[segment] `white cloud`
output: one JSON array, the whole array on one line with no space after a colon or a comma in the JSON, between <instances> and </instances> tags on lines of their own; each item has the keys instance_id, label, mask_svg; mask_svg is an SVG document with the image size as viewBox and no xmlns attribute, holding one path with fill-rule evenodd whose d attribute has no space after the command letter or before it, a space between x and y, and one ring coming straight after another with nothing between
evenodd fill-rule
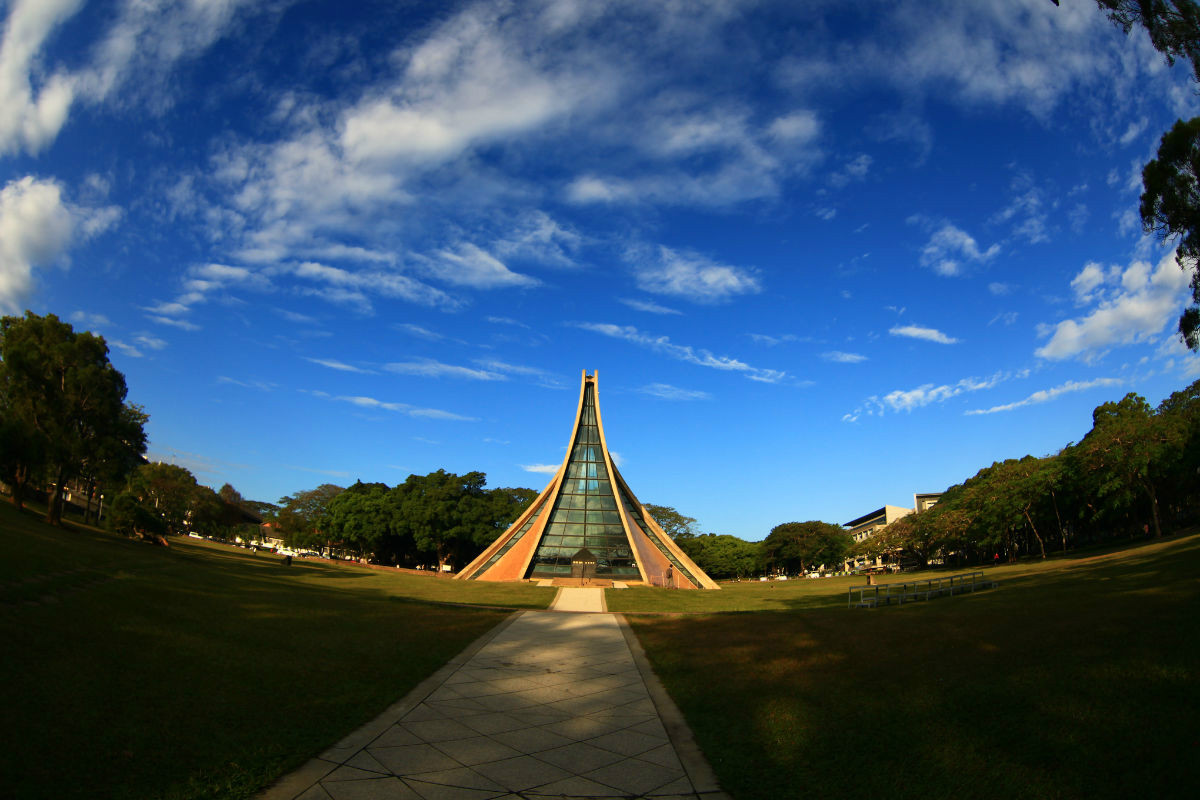
<instances>
[{"instance_id":1,"label":"white cloud","mask_svg":"<svg viewBox=\"0 0 1200 800\"><path fill-rule=\"evenodd\" d=\"M756 343L772 347L788 342L798 341L798 337L792 334L784 334L776 336L754 333L749 333L749 338Z\"/></svg>"},{"instance_id":2,"label":"white cloud","mask_svg":"<svg viewBox=\"0 0 1200 800\"><path fill-rule=\"evenodd\" d=\"M456 251L440 250L433 256L424 260L429 273L441 280L456 285L482 289L505 287L526 287L536 285L541 282L532 277L512 272L507 266L485 251L469 242L458 245Z\"/></svg>"},{"instance_id":3,"label":"white cloud","mask_svg":"<svg viewBox=\"0 0 1200 800\"><path fill-rule=\"evenodd\" d=\"M1106 270L1096 263L1089 263L1076 275L1071 284L1081 305L1094 305L1093 309L1081 318L1064 320L1052 326L1043 326L1041 332L1051 338L1034 352L1038 357L1053 360L1076 358L1088 361L1098 358L1110 347L1148 341L1154 338L1169 324L1174 324L1184 306L1188 289L1189 273L1180 269L1173 250L1153 268L1145 261L1136 261L1123 270L1114 267Z\"/></svg>"},{"instance_id":4,"label":"white cloud","mask_svg":"<svg viewBox=\"0 0 1200 800\"><path fill-rule=\"evenodd\" d=\"M1148 117L1143 116L1135 120L1130 122L1128 127L1124 133L1119 137L1120 144L1126 146L1130 144L1145 131L1149 123Z\"/></svg>"},{"instance_id":5,"label":"white cloud","mask_svg":"<svg viewBox=\"0 0 1200 800\"><path fill-rule=\"evenodd\" d=\"M337 400L350 403L361 408L380 409L403 414L411 417L426 418L453 421L478 421L477 418L469 417L438 409L416 407L403 403L381 401L371 397L363 396L338 396Z\"/></svg>"},{"instance_id":6,"label":"white cloud","mask_svg":"<svg viewBox=\"0 0 1200 800\"><path fill-rule=\"evenodd\" d=\"M753 367L739 360L724 356L716 356L709 351L671 343L668 336L653 336L641 332L633 326L621 326L604 323L576 323L576 327L603 335L633 343L685 362L720 370L738 372L753 380L770 383L777 383L788 375L785 371Z\"/></svg>"},{"instance_id":7,"label":"white cloud","mask_svg":"<svg viewBox=\"0 0 1200 800\"><path fill-rule=\"evenodd\" d=\"M652 301L641 300L625 298L618 298L619 302L633 309L649 313L665 315L680 315L682 312L659 304Z\"/></svg>"},{"instance_id":8,"label":"white cloud","mask_svg":"<svg viewBox=\"0 0 1200 800\"><path fill-rule=\"evenodd\" d=\"M71 321L80 326L84 326L89 329L94 329L112 326L111 321L103 314L90 313L82 311L75 311L70 316Z\"/></svg>"},{"instance_id":9,"label":"white cloud","mask_svg":"<svg viewBox=\"0 0 1200 800\"><path fill-rule=\"evenodd\" d=\"M990 293L996 296L1005 296L1012 293L1013 289L1012 285L1000 282L992 282L987 286Z\"/></svg>"},{"instance_id":10,"label":"white cloud","mask_svg":"<svg viewBox=\"0 0 1200 800\"><path fill-rule=\"evenodd\" d=\"M131 345L119 340L114 339L109 341L112 346L127 356L133 358L141 358L144 354L135 346Z\"/></svg>"},{"instance_id":11,"label":"white cloud","mask_svg":"<svg viewBox=\"0 0 1200 800\"><path fill-rule=\"evenodd\" d=\"M62 262L72 243L107 228L120 214L113 209L86 209L70 205L64 200L60 186L56 182L27 176L10 182L0 192L0 311L18 313L34 286L34 268L46 268Z\"/></svg>"},{"instance_id":12,"label":"white cloud","mask_svg":"<svg viewBox=\"0 0 1200 800\"><path fill-rule=\"evenodd\" d=\"M427 306L455 308L460 302L442 291L400 273L376 270L352 271L315 262L303 262L291 268L295 276L324 285L324 289L309 292L333 302L355 305L368 311L371 306L367 293L374 294L384 297L400 299Z\"/></svg>"},{"instance_id":13,"label":"white cloud","mask_svg":"<svg viewBox=\"0 0 1200 800\"><path fill-rule=\"evenodd\" d=\"M362 374L377 374L370 370L361 368L333 359L325 359L306 357L305 360L315 364L339 371Z\"/></svg>"},{"instance_id":14,"label":"white cloud","mask_svg":"<svg viewBox=\"0 0 1200 800\"><path fill-rule=\"evenodd\" d=\"M917 325L906 325L904 326L895 326L889 329L889 333L894 336L913 338L943 344L954 344L959 342L958 338L953 338L938 330Z\"/></svg>"},{"instance_id":15,"label":"white cloud","mask_svg":"<svg viewBox=\"0 0 1200 800\"><path fill-rule=\"evenodd\" d=\"M416 337L432 341L437 341L447 338L442 334L432 331L421 326L410 323L400 323L396 327Z\"/></svg>"},{"instance_id":16,"label":"white cloud","mask_svg":"<svg viewBox=\"0 0 1200 800\"><path fill-rule=\"evenodd\" d=\"M154 322L178 328L182 330L191 331L199 330L200 326L188 321L155 314L150 314L147 318Z\"/></svg>"},{"instance_id":17,"label":"white cloud","mask_svg":"<svg viewBox=\"0 0 1200 800\"><path fill-rule=\"evenodd\" d=\"M637 248L630 250L626 257L633 262L638 286L645 291L676 296L703 303L713 303L727 301L738 295L761 292L760 282L750 271L738 267L720 264L695 253L676 251L664 246L654 248Z\"/></svg>"},{"instance_id":18,"label":"white cloud","mask_svg":"<svg viewBox=\"0 0 1200 800\"><path fill-rule=\"evenodd\" d=\"M1047 402L1067 393L1082 391L1098 387L1113 387L1122 385L1125 381L1115 378L1100 378L1085 382L1069 381L1059 386L1035 392L1022 400L985 409L975 409L966 411L965 415L983 415L1012 410L1018 408Z\"/></svg>"},{"instance_id":19,"label":"white cloud","mask_svg":"<svg viewBox=\"0 0 1200 800\"><path fill-rule=\"evenodd\" d=\"M959 275L963 270L963 259L978 264L988 262L1000 252L999 244L994 244L985 250L980 247L974 238L964 231L951 224L946 223L934 233L922 250L921 257L922 265L932 269L938 274L947 277Z\"/></svg>"},{"instance_id":20,"label":"white cloud","mask_svg":"<svg viewBox=\"0 0 1200 800\"><path fill-rule=\"evenodd\" d=\"M830 183L837 187L843 187L853 182L864 180L873 162L872 156L865 154L860 154L844 164L842 168L830 175Z\"/></svg>"},{"instance_id":21,"label":"white cloud","mask_svg":"<svg viewBox=\"0 0 1200 800\"><path fill-rule=\"evenodd\" d=\"M851 422L855 421L864 413L871 415L882 415L887 411L898 412L903 411L908 412L931 404L944 402L962 394L989 389L1012 378L1025 378L1028 374L1027 369L1016 373L999 372L987 378L968 377L953 384L938 385L929 383L908 390L894 390L881 397L872 395L865 402L864 406L844 416L842 420Z\"/></svg>"},{"instance_id":22,"label":"white cloud","mask_svg":"<svg viewBox=\"0 0 1200 800\"><path fill-rule=\"evenodd\" d=\"M13 0L0 43L0 155L22 150L35 154L55 138L66 121L75 93L70 77L57 71L35 88L33 84L37 78L39 51L56 27L75 14L82 5L82 0Z\"/></svg>"},{"instance_id":23,"label":"white cloud","mask_svg":"<svg viewBox=\"0 0 1200 800\"><path fill-rule=\"evenodd\" d=\"M561 267L576 267L575 255L583 243L583 237L573 230L563 226L542 211L534 211L524 214L515 224L513 230L494 244L494 251L507 257L528 259L539 263Z\"/></svg>"},{"instance_id":24,"label":"white cloud","mask_svg":"<svg viewBox=\"0 0 1200 800\"><path fill-rule=\"evenodd\" d=\"M838 351L831 351L820 354L822 359L836 363L860 363L869 359L865 356L860 354Z\"/></svg>"},{"instance_id":25,"label":"white cloud","mask_svg":"<svg viewBox=\"0 0 1200 800\"><path fill-rule=\"evenodd\" d=\"M445 377L490 381L507 380L506 376L497 372L445 364L429 359L416 360L418 361L388 363L383 366L385 370L398 374L413 375L438 378Z\"/></svg>"},{"instance_id":26,"label":"white cloud","mask_svg":"<svg viewBox=\"0 0 1200 800\"><path fill-rule=\"evenodd\" d=\"M768 127L768 134L774 139L783 141L789 144L808 144L817 138L821 131L821 123L816 113L810 110L801 110L776 118Z\"/></svg>"},{"instance_id":27,"label":"white cloud","mask_svg":"<svg viewBox=\"0 0 1200 800\"><path fill-rule=\"evenodd\" d=\"M662 383L651 383L636 390L641 393L668 400L691 400L710 399L711 395L707 392L696 390L689 390Z\"/></svg>"},{"instance_id":28,"label":"white cloud","mask_svg":"<svg viewBox=\"0 0 1200 800\"><path fill-rule=\"evenodd\" d=\"M548 474L552 475L557 473L561 466L560 464L530 464L528 465L518 465L524 470L531 473Z\"/></svg>"}]
</instances>

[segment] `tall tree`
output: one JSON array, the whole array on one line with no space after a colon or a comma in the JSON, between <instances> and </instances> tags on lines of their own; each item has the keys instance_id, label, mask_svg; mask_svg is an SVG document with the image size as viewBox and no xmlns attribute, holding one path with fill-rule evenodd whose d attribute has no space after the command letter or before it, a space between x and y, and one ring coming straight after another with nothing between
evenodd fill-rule
<instances>
[{"instance_id":1,"label":"tall tree","mask_svg":"<svg viewBox=\"0 0 1200 800\"><path fill-rule=\"evenodd\" d=\"M1197 266L1200 255L1200 116L1187 121L1180 120L1162 137L1156 158L1144 166L1140 213L1146 233L1157 233L1163 240L1178 235L1177 258L1180 268L1191 272L1192 305L1185 309L1179 320L1178 329L1187 346L1193 350L1200 350L1200 271Z\"/></svg>"},{"instance_id":2,"label":"tall tree","mask_svg":"<svg viewBox=\"0 0 1200 800\"><path fill-rule=\"evenodd\" d=\"M1161 536L1158 494L1159 481L1173 459L1179 456L1180 431L1169 417L1159 417L1144 399L1135 393L1129 393L1121 401L1102 404L1093 413L1094 427L1075 448L1091 474L1100 496L1142 494L1148 502L1155 536Z\"/></svg>"},{"instance_id":3,"label":"tall tree","mask_svg":"<svg viewBox=\"0 0 1200 800\"><path fill-rule=\"evenodd\" d=\"M24 317L0 317L0 408L4 417L27 429L35 440L35 452L44 455L43 463L55 487L47 509L46 521L56 525L61 519L63 485L70 479L79 477L85 463L101 449L105 441L123 430L124 401L127 391L124 376L110 364L104 339L87 332L79 333L52 314L42 317L27 311Z\"/></svg>"},{"instance_id":4,"label":"tall tree","mask_svg":"<svg viewBox=\"0 0 1200 800\"><path fill-rule=\"evenodd\" d=\"M644 507L668 536L675 540L685 540L695 536L697 520L683 514L672 507L648 504Z\"/></svg>"}]
</instances>

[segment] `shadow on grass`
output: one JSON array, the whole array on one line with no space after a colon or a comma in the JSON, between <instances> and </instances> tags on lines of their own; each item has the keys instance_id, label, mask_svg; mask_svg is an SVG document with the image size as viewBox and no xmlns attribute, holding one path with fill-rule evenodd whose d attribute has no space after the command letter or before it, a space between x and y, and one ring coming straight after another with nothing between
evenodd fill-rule
<instances>
[{"instance_id":1,"label":"shadow on grass","mask_svg":"<svg viewBox=\"0 0 1200 800\"><path fill-rule=\"evenodd\" d=\"M0 546L6 554L0 594L32 587L33 596L0 604L0 636L5 643L0 666L0 706L5 712L6 745L0 752L3 797L243 798L367 721L504 618L507 612L432 604L403 595L389 576L344 580L334 565L294 563L291 569L250 552L225 552L178 543L167 550L86 530L55 530L0 506ZM62 590L55 581L80 571L104 579Z\"/></svg>"},{"instance_id":2,"label":"shadow on grass","mask_svg":"<svg viewBox=\"0 0 1200 800\"><path fill-rule=\"evenodd\" d=\"M631 617L657 671L685 714L725 788L737 797L958 796L1001 798L1193 797L1200 771L1197 767L1200 655L1195 621L1200 610L1200 584L1195 577L1200 537L1141 547L1100 561L1077 560L1011 577L996 591L875 610L817 609L798 613L722 614L671 618Z\"/></svg>"}]
</instances>

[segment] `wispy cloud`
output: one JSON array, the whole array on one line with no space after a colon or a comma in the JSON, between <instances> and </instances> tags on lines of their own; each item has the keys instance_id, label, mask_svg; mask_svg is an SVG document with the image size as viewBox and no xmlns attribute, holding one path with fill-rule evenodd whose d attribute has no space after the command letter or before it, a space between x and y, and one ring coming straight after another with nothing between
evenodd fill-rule
<instances>
[{"instance_id":1,"label":"wispy cloud","mask_svg":"<svg viewBox=\"0 0 1200 800\"><path fill-rule=\"evenodd\" d=\"M668 336L655 336L643 333L633 326L622 326L604 323L575 323L576 327L603 335L633 343L682 361L719 370L737 372L752 380L776 384L788 375L785 371L753 367L737 359L731 357L714 355L710 351L672 343Z\"/></svg>"},{"instance_id":2,"label":"wispy cloud","mask_svg":"<svg viewBox=\"0 0 1200 800\"><path fill-rule=\"evenodd\" d=\"M1000 246L996 243L985 249L981 248L972 236L950 223L945 223L933 233L921 252L921 263L940 275L949 277L962 274L964 260L977 264L985 263L1000 253Z\"/></svg>"},{"instance_id":3,"label":"wispy cloud","mask_svg":"<svg viewBox=\"0 0 1200 800\"><path fill-rule=\"evenodd\" d=\"M352 404L361 408L378 409L399 413L412 417L454 421L478 421L478 419L438 409L416 407L409 404L394 402L387 402L365 396L339 396L334 399Z\"/></svg>"},{"instance_id":4,"label":"wispy cloud","mask_svg":"<svg viewBox=\"0 0 1200 800\"><path fill-rule=\"evenodd\" d=\"M460 243L454 250L446 249L440 250L431 256L421 258L426 270L431 276L454 285L480 289L488 289L508 287L529 287L537 285L541 282L533 277L513 272L506 265L489 253L472 243Z\"/></svg>"},{"instance_id":5,"label":"wispy cloud","mask_svg":"<svg viewBox=\"0 0 1200 800\"><path fill-rule=\"evenodd\" d=\"M835 363L860 363L868 360L867 356L859 354L840 351L829 351L821 354L821 359Z\"/></svg>"},{"instance_id":6,"label":"wispy cloud","mask_svg":"<svg viewBox=\"0 0 1200 800\"><path fill-rule=\"evenodd\" d=\"M219 376L217 382L221 384L227 384L245 388L256 389L262 391L270 391L276 388L276 384L262 381L245 381L239 380L226 376Z\"/></svg>"},{"instance_id":7,"label":"wispy cloud","mask_svg":"<svg viewBox=\"0 0 1200 800\"><path fill-rule=\"evenodd\" d=\"M717 303L727 301L738 295L761 292L760 280L750 271L743 268L719 263L693 252L679 251L663 246L631 248L625 257L633 264L637 285L644 291L675 296L702 303Z\"/></svg>"},{"instance_id":8,"label":"wispy cloud","mask_svg":"<svg viewBox=\"0 0 1200 800\"><path fill-rule=\"evenodd\" d=\"M1048 402L1064 394L1086 390L1098 387L1112 387L1124 385L1125 381L1115 378L1100 378L1089 381L1070 381L1050 389L1037 391L1022 400L985 409L975 409L966 411L965 415L983 415L1008 411L1027 406Z\"/></svg>"},{"instance_id":9,"label":"wispy cloud","mask_svg":"<svg viewBox=\"0 0 1200 800\"><path fill-rule=\"evenodd\" d=\"M559 464L529 464L527 465L519 465L524 471L542 474L556 474L561 465Z\"/></svg>"},{"instance_id":10,"label":"wispy cloud","mask_svg":"<svg viewBox=\"0 0 1200 800\"><path fill-rule=\"evenodd\" d=\"M927 383L912 389L902 390L894 390L882 396L871 396L858 409L843 416L843 421L853 422L860 418L863 414L881 416L886 412L909 412L928 405L941 403L963 394L990 389L1013 378L1026 378L1029 373L1028 369L1015 372L998 372L987 378L969 377L952 384L941 384Z\"/></svg>"},{"instance_id":11,"label":"wispy cloud","mask_svg":"<svg viewBox=\"0 0 1200 800\"><path fill-rule=\"evenodd\" d=\"M772 347L788 342L793 342L798 341L798 337L792 334L783 334L774 336L770 335L754 333L749 333L749 338L756 343Z\"/></svg>"},{"instance_id":12,"label":"wispy cloud","mask_svg":"<svg viewBox=\"0 0 1200 800\"><path fill-rule=\"evenodd\" d=\"M633 309L649 313L664 315L679 315L683 312L659 304L652 301L624 298L619 298L618 301Z\"/></svg>"},{"instance_id":13,"label":"wispy cloud","mask_svg":"<svg viewBox=\"0 0 1200 800\"><path fill-rule=\"evenodd\" d=\"M685 389L662 383L651 383L636 390L641 393L668 400L697 400L710 399L711 395L705 391Z\"/></svg>"},{"instance_id":14,"label":"wispy cloud","mask_svg":"<svg viewBox=\"0 0 1200 800\"><path fill-rule=\"evenodd\" d=\"M431 359L422 359L408 362L396 362L385 364L383 368L388 371L398 374L437 378L446 377L490 381L507 380L506 376L498 372L454 365L445 364Z\"/></svg>"},{"instance_id":15,"label":"wispy cloud","mask_svg":"<svg viewBox=\"0 0 1200 800\"><path fill-rule=\"evenodd\" d=\"M362 374L377 374L372 370L361 368L333 359L325 359L305 357L305 360L315 364L339 371Z\"/></svg>"},{"instance_id":16,"label":"wispy cloud","mask_svg":"<svg viewBox=\"0 0 1200 800\"><path fill-rule=\"evenodd\" d=\"M70 316L70 320L77 325L89 329L97 329L112 326L111 322L105 315L101 314L90 313L82 311L75 311Z\"/></svg>"},{"instance_id":17,"label":"wispy cloud","mask_svg":"<svg viewBox=\"0 0 1200 800\"><path fill-rule=\"evenodd\" d=\"M401 323L396 326L396 328L413 336L431 341L438 341L446 338L444 335L415 324L409 323Z\"/></svg>"},{"instance_id":18,"label":"wispy cloud","mask_svg":"<svg viewBox=\"0 0 1200 800\"><path fill-rule=\"evenodd\" d=\"M943 344L954 344L960 341L956 338L951 337L936 329L915 325L907 325L903 326L894 326L888 330L891 335L928 341Z\"/></svg>"},{"instance_id":19,"label":"wispy cloud","mask_svg":"<svg viewBox=\"0 0 1200 800\"><path fill-rule=\"evenodd\" d=\"M146 317L154 322L188 331L195 331L200 330L200 326L187 320L168 317L155 314L151 314Z\"/></svg>"}]
</instances>

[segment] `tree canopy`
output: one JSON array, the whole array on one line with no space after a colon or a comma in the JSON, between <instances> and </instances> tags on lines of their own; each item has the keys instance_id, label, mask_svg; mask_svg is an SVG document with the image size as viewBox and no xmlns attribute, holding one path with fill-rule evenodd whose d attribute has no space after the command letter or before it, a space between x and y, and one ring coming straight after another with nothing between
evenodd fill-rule
<instances>
[{"instance_id":1,"label":"tree canopy","mask_svg":"<svg viewBox=\"0 0 1200 800\"><path fill-rule=\"evenodd\" d=\"M107 346L103 339L87 332L78 333L54 315L39 316L27 311L24 317L0 317L0 416L4 421L2 436L15 448L5 460L5 473L14 480L14 503L21 504L21 490L28 480L45 475L54 484L54 492L47 507L47 522L56 523L61 519L63 485L73 478L114 481L131 468L145 451L146 441L143 427L148 417L140 408L125 406L127 390L124 376L109 362Z\"/></svg>"}]
</instances>

